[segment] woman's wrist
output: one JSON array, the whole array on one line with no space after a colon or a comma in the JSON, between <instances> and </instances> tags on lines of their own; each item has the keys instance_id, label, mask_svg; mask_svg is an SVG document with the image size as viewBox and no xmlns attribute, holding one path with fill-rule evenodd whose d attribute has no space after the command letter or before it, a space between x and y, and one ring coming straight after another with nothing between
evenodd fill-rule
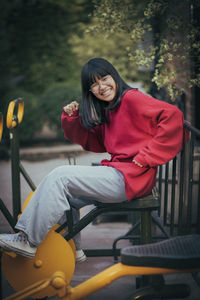
<instances>
[{"instance_id":1,"label":"woman's wrist","mask_svg":"<svg viewBox=\"0 0 200 300\"><path fill-rule=\"evenodd\" d=\"M143 165L138 162L134 159L132 161L138 166L142 168L145 167Z\"/></svg>"}]
</instances>

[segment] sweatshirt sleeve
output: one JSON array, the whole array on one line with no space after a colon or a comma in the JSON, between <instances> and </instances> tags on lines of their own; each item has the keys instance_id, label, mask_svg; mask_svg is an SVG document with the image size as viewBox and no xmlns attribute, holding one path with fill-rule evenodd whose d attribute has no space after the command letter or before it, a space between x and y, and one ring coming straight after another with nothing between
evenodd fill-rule
<instances>
[{"instance_id":1,"label":"sweatshirt sleeve","mask_svg":"<svg viewBox=\"0 0 200 300\"><path fill-rule=\"evenodd\" d=\"M64 133L65 138L76 144L78 144L82 146L84 150L100 153L102 152L106 152L106 150L104 146L101 129L98 125L96 128L89 130L84 127L81 123L81 117L78 111L78 110L74 112L72 116L70 116L63 110L61 117L61 126Z\"/></svg>"},{"instance_id":2,"label":"sweatshirt sleeve","mask_svg":"<svg viewBox=\"0 0 200 300\"><path fill-rule=\"evenodd\" d=\"M155 99L144 94L140 93L140 108L140 112L146 120L147 123L149 119L154 120L155 133L152 137L139 151L134 158L137 162L141 164L145 167L155 167L166 163L175 157L177 153L181 151L183 144L184 122L184 118L182 112L176 107L172 105L162 101Z\"/></svg>"}]
</instances>

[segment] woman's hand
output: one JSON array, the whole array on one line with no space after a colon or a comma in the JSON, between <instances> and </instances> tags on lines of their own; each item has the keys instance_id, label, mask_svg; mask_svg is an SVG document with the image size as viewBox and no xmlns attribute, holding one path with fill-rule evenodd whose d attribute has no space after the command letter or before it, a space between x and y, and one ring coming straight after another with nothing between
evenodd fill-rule
<instances>
[{"instance_id":1,"label":"woman's hand","mask_svg":"<svg viewBox=\"0 0 200 300\"><path fill-rule=\"evenodd\" d=\"M75 111L79 109L79 104L75 101L71 102L71 103L67 105L63 108L66 113L70 116L72 116L72 115L74 112Z\"/></svg>"}]
</instances>

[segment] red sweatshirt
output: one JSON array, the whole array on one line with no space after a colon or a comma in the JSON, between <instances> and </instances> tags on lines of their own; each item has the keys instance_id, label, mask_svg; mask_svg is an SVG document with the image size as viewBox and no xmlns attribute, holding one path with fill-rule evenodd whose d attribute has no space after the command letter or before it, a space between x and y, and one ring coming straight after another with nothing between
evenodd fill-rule
<instances>
[{"instance_id":1,"label":"red sweatshirt","mask_svg":"<svg viewBox=\"0 0 200 300\"><path fill-rule=\"evenodd\" d=\"M122 172L125 180L126 195L128 200L140 197L151 192L155 182L156 173L158 165L164 164L173 158L181 150L183 143L183 124L184 120L182 112L174 106L162 101L153 98L137 90L133 89L126 92L122 98L120 106L111 111L107 111L108 122L91 130L86 129L80 122L81 117L77 110L72 116L68 116L63 110L62 117L62 128L67 139L82 146L86 150L96 152L108 152L111 156L111 160L104 160L100 163L106 166L113 167ZM144 167L142 168L132 162L133 158Z\"/></svg>"}]
</instances>

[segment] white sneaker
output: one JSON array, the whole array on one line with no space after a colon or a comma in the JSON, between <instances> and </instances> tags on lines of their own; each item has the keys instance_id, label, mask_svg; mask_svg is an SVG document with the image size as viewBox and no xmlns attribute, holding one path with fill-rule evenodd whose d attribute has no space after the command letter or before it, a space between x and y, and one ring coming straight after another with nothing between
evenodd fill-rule
<instances>
[{"instance_id":1,"label":"white sneaker","mask_svg":"<svg viewBox=\"0 0 200 300\"><path fill-rule=\"evenodd\" d=\"M86 260L86 256L81 248L80 250L76 250L76 262L82 262Z\"/></svg>"},{"instance_id":2,"label":"white sneaker","mask_svg":"<svg viewBox=\"0 0 200 300\"><path fill-rule=\"evenodd\" d=\"M33 258L35 255L37 248L38 247L31 247L29 243L27 237L24 233L18 233L14 234L0 234L0 248L5 249L3 250L14 252L21 255L26 257Z\"/></svg>"}]
</instances>

